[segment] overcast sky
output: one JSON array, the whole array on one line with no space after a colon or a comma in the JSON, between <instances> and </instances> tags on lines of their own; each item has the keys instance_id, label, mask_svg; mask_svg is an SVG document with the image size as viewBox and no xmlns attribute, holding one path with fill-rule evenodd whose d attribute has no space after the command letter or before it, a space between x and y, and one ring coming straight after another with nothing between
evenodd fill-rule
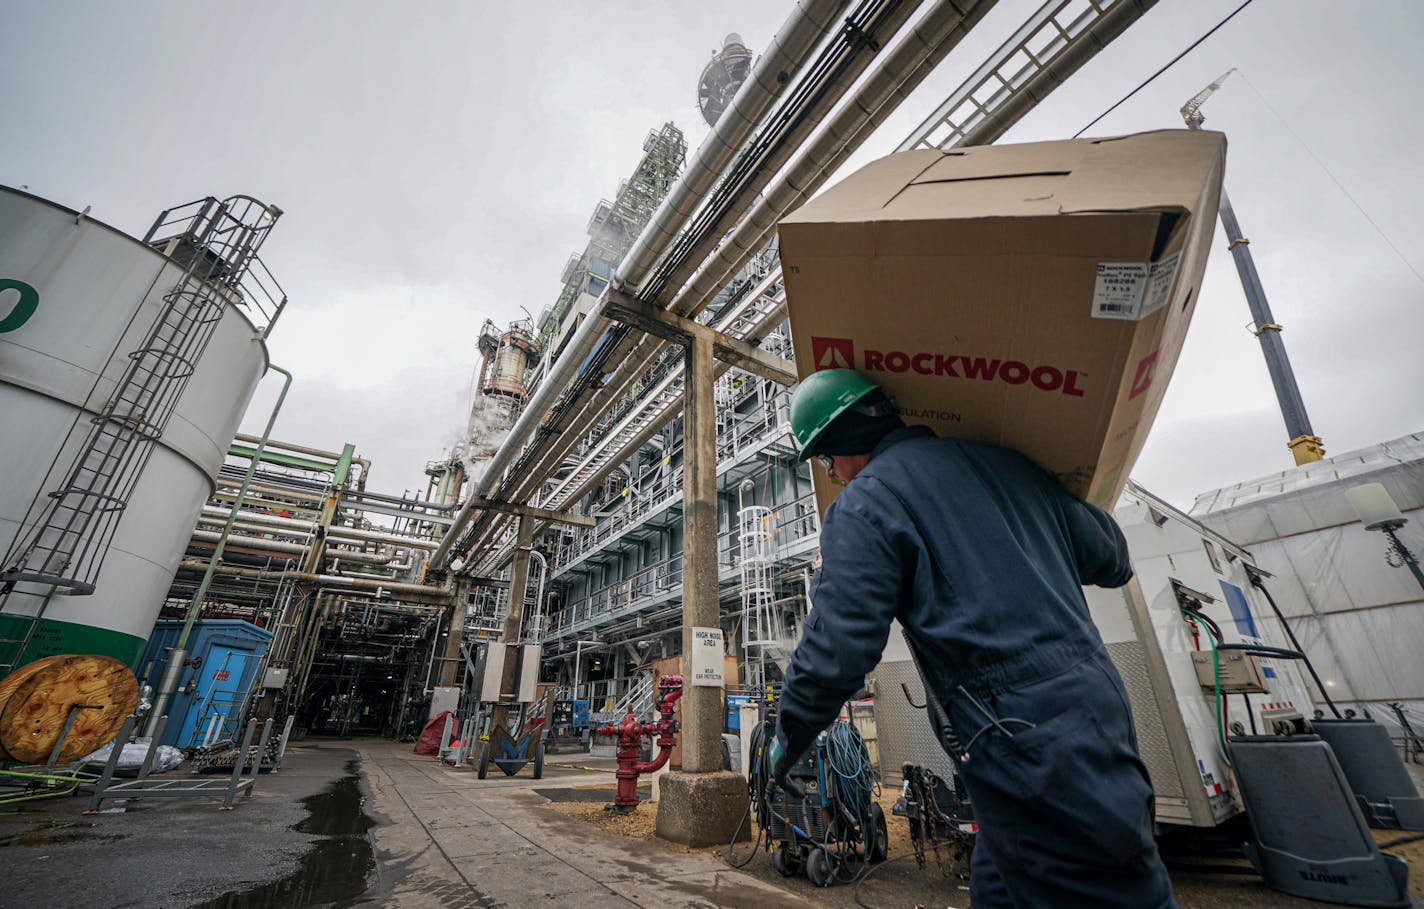
<instances>
[{"instance_id":1,"label":"overcast sky","mask_svg":"<svg viewBox=\"0 0 1424 909\"><path fill-rule=\"evenodd\" d=\"M286 440L335 449L348 440L375 462L372 484L387 492L424 487L423 466L453 443L465 420L476 335L484 317L504 322L555 301L562 265L584 242L588 216L638 161L646 132L671 119L696 147L706 132L695 106L696 76L726 32L737 31L759 52L786 17L791 4L761 0L638 2L47 2L0 8L0 183L19 186L141 236L159 210L208 195L251 194L286 210L262 255L291 298L270 342L272 359L297 373L277 434ZM1227 183L1292 358L1315 430L1332 455L1424 429L1424 282L1410 269L1424 273L1424 66L1418 55L1424 5L1410 0L1258 0L1217 35L1092 130L1094 136L1180 126L1179 106L1227 68L1241 69L1206 106L1207 125L1229 136ZM1201 491L1291 467L1287 439L1234 270L1220 232L1183 356L1135 477L1184 507ZM1069 137L1234 8L1238 0L1164 0L1001 141L1031 141ZM1003 0L848 167L888 152L1039 5L1035 0ZM267 380L244 426L260 430L278 383Z\"/></svg>"}]
</instances>

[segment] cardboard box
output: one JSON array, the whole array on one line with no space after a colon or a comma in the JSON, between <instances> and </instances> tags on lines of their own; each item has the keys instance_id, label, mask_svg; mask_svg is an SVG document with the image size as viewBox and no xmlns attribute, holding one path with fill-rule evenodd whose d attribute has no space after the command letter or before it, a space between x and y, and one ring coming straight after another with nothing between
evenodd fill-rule
<instances>
[{"instance_id":1,"label":"cardboard box","mask_svg":"<svg viewBox=\"0 0 1424 909\"><path fill-rule=\"evenodd\" d=\"M931 425L939 434L1000 444L1022 452L1057 476L1071 494L1109 508L1126 481L1162 399L1195 306L1213 231L1224 167L1225 137L1209 131L1170 130L1115 138L906 152L874 161L789 216L780 224L780 250L799 372L850 366L880 383L897 398L907 422ZM823 511L837 490L816 467L818 501Z\"/></svg>"}]
</instances>

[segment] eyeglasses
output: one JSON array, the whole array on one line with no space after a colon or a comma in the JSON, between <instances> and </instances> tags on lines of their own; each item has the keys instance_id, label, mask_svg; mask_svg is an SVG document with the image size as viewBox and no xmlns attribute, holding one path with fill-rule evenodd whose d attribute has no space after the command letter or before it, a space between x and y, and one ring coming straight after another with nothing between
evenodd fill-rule
<instances>
[{"instance_id":1,"label":"eyeglasses","mask_svg":"<svg viewBox=\"0 0 1424 909\"><path fill-rule=\"evenodd\" d=\"M822 466L822 468L829 473L832 471L834 464L833 458L829 455L823 454L819 454L812 457Z\"/></svg>"}]
</instances>

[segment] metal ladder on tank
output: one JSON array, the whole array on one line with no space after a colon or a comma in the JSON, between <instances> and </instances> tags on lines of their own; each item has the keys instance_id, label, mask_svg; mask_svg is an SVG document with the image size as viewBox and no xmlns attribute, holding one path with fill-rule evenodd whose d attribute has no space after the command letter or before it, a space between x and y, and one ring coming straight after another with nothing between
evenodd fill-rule
<instances>
[{"instance_id":1,"label":"metal ladder on tank","mask_svg":"<svg viewBox=\"0 0 1424 909\"><path fill-rule=\"evenodd\" d=\"M131 496L229 302L243 302L238 286L282 210L242 195L220 201L211 197L162 213L143 240L185 267L181 278L164 297L160 311L137 348L126 355L127 365L105 403L86 422L77 416L28 509L18 534L0 566L0 614L18 596L34 601L29 609L9 613L22 623L0 640L0 678L20 664L53 595L91 595L109 545ZM63 453L81 433L84 437L70 464L61 468ZM177 224L177 232L155 241L157 231Z\"/></svg>"}]
</instances>

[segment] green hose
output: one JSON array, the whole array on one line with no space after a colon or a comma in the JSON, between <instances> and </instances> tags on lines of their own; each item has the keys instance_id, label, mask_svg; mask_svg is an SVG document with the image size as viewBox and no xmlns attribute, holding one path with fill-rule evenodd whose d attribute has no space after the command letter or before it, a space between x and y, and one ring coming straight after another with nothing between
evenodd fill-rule
<instances>
[{"instance_id":1,"label":"green hose","mask_svg":"<svg viewBox=\"0 0 1424 909\"><path fill-rule=\"evenodd\" d=\"M1185 607L1181 607L1183 612L1196 619L1205 631L1212 650L1216 725L1217 734L1222 750L1222 756L1229 768L1233 766L1228 753L1223 716L1223 698L1220 681L1220 667L1218 645L1209 623L1205 617L1194 611Z\"/></svg>"}]
</instances>

